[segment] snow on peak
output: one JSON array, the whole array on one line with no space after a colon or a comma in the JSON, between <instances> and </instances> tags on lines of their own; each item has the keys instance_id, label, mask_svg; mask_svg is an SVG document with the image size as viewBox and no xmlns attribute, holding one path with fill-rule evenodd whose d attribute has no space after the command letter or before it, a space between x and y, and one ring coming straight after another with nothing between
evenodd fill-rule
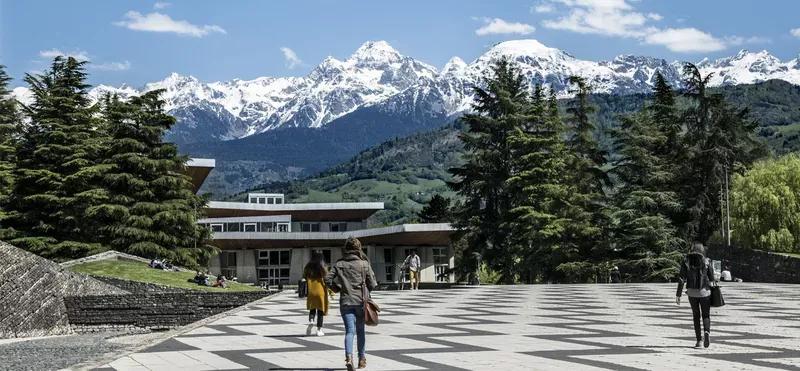
<instances>
[{"instance_id":1,"label":"snow on peak","mask_svg":"<svg viewBox=\"0 0 800 371\"><path fill-rule=\"evenodd\" d=\"M441 72L443 74L456 74L461 72L466 69L468 65L458 56L454 56L445 64Z\"/></svg>"},{"instance_id":2,"label":"snow on peak","mask_svg":"<svg viewBox=\"0 0 800 371\"><path fill-rule=\"evenodd\" d=\"M373 64L388 63L392 63L400 61L402 55L385 41L368 41L363 44L349 57L348 61L359 63L368 63Z\"/></svg>"},{"instance_id":3,"label":"snow on peak","mask_svg":"<svg viewBox=\"0 0 800 371\"><path fill-rule=\"evenodd\" d=\"M558 49L548 47L534 39L523 39L521 40L513 40L501 42L494 45L486 54L497 55L502 55L510 57L527 56L540 56L565 55L567 54Z\"/></svg>"}]
</instances>

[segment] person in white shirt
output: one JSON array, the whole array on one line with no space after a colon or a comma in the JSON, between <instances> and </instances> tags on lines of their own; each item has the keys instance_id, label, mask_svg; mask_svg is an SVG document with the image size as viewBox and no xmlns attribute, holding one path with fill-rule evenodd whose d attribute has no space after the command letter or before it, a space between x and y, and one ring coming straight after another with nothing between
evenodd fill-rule
<instances>
[{"instance_id":1,"label":"person in white shirt","mask_svg":"<svg viewBox=\"0 0 800 371\"><path fill-rule=\"evenodd\" d=\"M416 250L412 250L410 255L408 255L404 262L404 266L408 267L412 290L418 290L420 279L420 272L421 262Z\"/></svg>"},{"instance_id":2,"label":"person in white shirt","mask_svg":"<svg viewBox=\"0 0 800 371\"><path fill-rule=\"evenodd\" d=\"M729 269L730 268L726 266L721 273L721 279L722 281L726 281L728 282L733 281L731 273Z\"/></svg>"}]
</instances>

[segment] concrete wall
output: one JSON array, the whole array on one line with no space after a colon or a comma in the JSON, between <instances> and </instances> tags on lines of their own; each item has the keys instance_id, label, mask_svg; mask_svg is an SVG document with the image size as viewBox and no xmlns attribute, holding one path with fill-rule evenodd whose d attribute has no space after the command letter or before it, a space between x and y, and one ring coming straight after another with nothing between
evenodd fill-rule
<instances>
[{"instance_id":1,"label":"concrete wall","mask_svg":"<svg viewBox=\"0 0 800 371\"><path fill-rule=\"evenodd\" d=\"M269 292L236 292L218 293L185 291L187 292L157 293L143 293L120 295L104 295L63 298L70 324L75 331L90 331L98 327L133 327L153 329L166 329L186 325L204 318L241 306L269 295Z\"/></svg>"},{"instance_id":2,"label":"concrete wall","mask_svg":"<svg viewBox=\"0 0 800 371\"><path fill-rule=\"evenodd\" d=\"M800 283L800 258L791 257L774 253L743 248L719 246L712 245L708 247L707 255L710 259L722 261L723 266L729 266L734 277L740 278L747 282L799 283Z\"/></svg>"}]
</instances>

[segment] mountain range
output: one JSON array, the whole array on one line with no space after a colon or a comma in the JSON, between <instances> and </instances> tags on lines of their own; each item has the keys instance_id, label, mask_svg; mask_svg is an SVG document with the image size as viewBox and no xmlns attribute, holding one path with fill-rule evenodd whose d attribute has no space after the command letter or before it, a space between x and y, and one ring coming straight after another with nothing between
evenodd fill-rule
<instances>
[{"instance_id":1,"label":"mountain range","mask_svg":"<svg viewBox=\"0 0 800 371\"><path fill-rule=\"evenodd\" d=\"M165 89L166 109L179 120L168 136L169 140L182 144L237 139L282 128L322 128L340 118L365 108L391 115L399 113L425 120L429 117L452 117L470 109L473 86L480 85L493 60L502 57L512 58L529 81L554 88L560 98L570 96L568 78L572 75L586 77L596 93L627 94L648 92L653 83L655 72L660 71L675 87L680 84L682 62L642 56L622 55L611 60L598 62L578 59L564 51L546 46L533 39L500 42L468 64L456 56L440 69L409 56L402 55L385 41L367 41L344 61L329 56L304 77L261 77L251 80L239 80L205 83L193 77L173 73L161 81L146 84L142 87L98 85L89 93L94 99L108 92L128 96L155 89ZM746 84L778 79L800 85L800 58L784 62L765 51L755 53L742 50L735 56L713 60L705 59L696 63L703 73L712 73L711 86ZM24 103L28 98L27 88L17 88L13 91Z\"/></svg>"}]
</instances>

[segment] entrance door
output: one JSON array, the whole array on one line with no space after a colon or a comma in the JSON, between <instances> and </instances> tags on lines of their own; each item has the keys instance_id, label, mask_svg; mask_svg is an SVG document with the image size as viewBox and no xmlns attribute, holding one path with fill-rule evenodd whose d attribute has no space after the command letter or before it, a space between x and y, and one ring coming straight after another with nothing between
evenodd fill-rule
<instances>
[{"instance_id":1,"label":"entrance door","mask_svg":"<svg viewBox=\"0 0 800 371\"><path fill-rule=\"evenodd\" d=\"M283 283L288 283L290 275L291 261L291 249L275 249L271 250L258 250L258 281L271 286Z\"/></svg>"}]
</instances>

